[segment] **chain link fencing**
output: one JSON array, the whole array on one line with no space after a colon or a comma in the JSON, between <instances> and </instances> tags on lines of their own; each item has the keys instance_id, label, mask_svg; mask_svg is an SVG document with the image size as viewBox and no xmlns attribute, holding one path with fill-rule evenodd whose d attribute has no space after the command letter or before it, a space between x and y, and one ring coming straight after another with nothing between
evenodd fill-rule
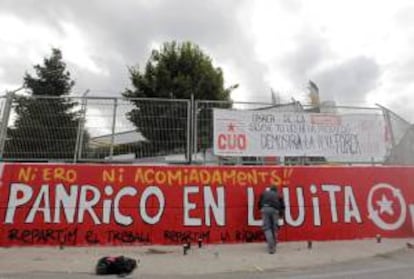
<instances>
[{"instance_id":1,"label":"chain link fencing","mask_svg":"<svg viewBox=\"0 0 414 279\"><path fill-rule=\"evenodd\" d=\"M369 108L337 106L333 104L326 104L317 108L304 106L297 102L282 105L248 102L135 98L136 99L85 96L79 97L70 97L28 96L10 94L0 97L0 133L0 153L2 161L93 162L119 162L139 164L190 164L257 165L270 164L299 165L336 163L347 164L378 164L386 163L393 164L402 163L402 159L390 150L387 158L381 161L345 161L337 162L321 157L218 157L213 154L213 108L234 108L242 110L259 110L277 106L279 111L296 112L313 112L375 114L383 115L393 137L393 146L397 147L402 142L407 142L411 125L397 115L381 107Z\"/></svg>"}]
</instances>

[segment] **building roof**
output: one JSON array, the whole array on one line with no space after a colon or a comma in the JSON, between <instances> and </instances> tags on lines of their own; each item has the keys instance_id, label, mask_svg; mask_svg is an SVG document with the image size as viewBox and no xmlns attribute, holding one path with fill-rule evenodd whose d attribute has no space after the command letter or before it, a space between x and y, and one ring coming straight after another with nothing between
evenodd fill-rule
<instances>
[{"instance_id":1,"label":"building roof","mask_svg":"<svg viewBox=\"0 0 414 279\"><path fill-rule=\"evenodd\" d=\"M139 132L135 130L131 130L133 131L128 131L116 133L114 135L114 145L130 144L131 143L144 142L148 140ZM89 142L90 146L94 147L98 147L107 146L111 145L112 138L112 134L107 134L109 135L105 135L91 138Z\"/></svg>"}]
</instances>

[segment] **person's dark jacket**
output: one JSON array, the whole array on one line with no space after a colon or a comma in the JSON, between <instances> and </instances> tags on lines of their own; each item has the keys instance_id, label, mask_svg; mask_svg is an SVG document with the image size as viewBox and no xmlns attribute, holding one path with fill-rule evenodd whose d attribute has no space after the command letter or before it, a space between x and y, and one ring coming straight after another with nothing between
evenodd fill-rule
<instances>
[{"instance_id":1,"label":"person's dark jacket","mask_svg":"<svg viewBox=\"0 0 414 279\"><path fill-rule=\"evenodd\" d=\"M284 203L282 198L281 200L277 192L278 191L269 190L265 190L260 196L258 203L259 210L260 209L261 209L265 206L267 206L275 208L277 210L281 211L283 210L284 212Z\"/></svg>"}]
</instances>

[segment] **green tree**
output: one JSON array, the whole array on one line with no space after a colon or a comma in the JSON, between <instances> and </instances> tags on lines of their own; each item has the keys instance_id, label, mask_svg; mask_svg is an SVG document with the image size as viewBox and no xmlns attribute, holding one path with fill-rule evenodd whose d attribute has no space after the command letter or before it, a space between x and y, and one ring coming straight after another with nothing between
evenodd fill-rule
<instances>
[{"instance_id":1,"label":"green tree","mask_svg":"<svg viewBox=\"0 0 414 279\"><path fill-rule=\"evenodd\" d=\"M193 94L194 100L220 100L230 102L230 91L238 86L234 86L225 89L222 70L213 66L212 60L196 45L190 42L177 43L176 41L164 43L160 50L153 50L144 70L140 71L139 67L129 67L132 89L126 89L122 96L130 98L135 107L127 113L127 118L132 122L148 141L145 146L150 150L152 155L186 151L187 132L189 128L187 122L188 116L187 103L177 101L177 99L184 99L189 100ZM211 109L202 112L211 124ZM156 102L141 98L163 98ZM208 139L203 139L202 142L212 142ZM172 103L169 99L175 99Z\"/></svg>"},{"instance_id":2,"label":"green tree","mask_svg":"<svg viewBox=\"0 0 414 279\"><path fill-rule=\"evenodd\" d=\"M77 103L67 97L74 85L74 81L71 79L70 74L66 69L66 65L62 60L62 55L60 49L52 49L52 55L48 58L44 58L43 65L34 65L35 77L27 72L24 77L24 86L30 96L15 96L13 106L16 116L13 127L8 130L8 139L6 143L5 157L12 159L68 159L73 158L75 149L79 120L79 114L76 110Z\"/></svg>"}]
</instances>

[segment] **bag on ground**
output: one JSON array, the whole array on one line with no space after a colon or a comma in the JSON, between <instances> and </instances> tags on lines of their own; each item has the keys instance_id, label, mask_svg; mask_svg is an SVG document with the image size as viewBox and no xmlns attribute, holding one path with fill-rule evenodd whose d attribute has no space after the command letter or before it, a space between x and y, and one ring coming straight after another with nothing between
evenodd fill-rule
<instances>
[{"instance_id":1,"label":"bag on ground","mask_svg":"<svg viewBox=\"0 0 414 279\"><path fill-rule=\"evenodd\" d=\"M137 261L134 259L122 256L114 257L107 256L99 259L96 265L96 274L98 275L102 275L115 274L123 276L130 274L137 266Z\"/></svg>"}]
</instances>

